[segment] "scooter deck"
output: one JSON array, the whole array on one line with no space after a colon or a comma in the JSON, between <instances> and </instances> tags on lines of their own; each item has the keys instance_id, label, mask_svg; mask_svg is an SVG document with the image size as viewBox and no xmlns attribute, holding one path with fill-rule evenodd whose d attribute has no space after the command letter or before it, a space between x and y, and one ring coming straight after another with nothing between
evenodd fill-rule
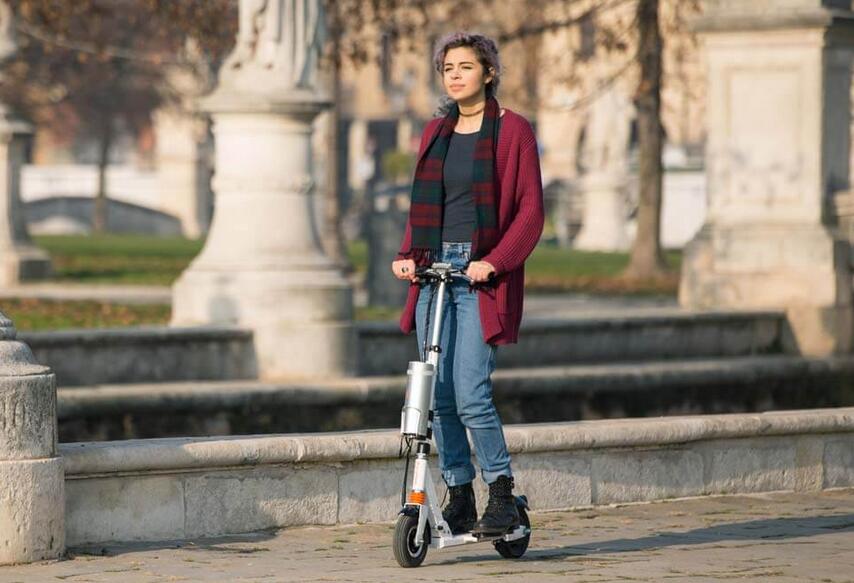
<instances>
[{"instance_id":1,"label":"scooter deck","mask_svg":"<svg viewBox=\"0 0 854 583\"><path fill-rule=\"evenodd\" d=\"M430 548L440 549L472 543L481 542L502 540L509 542L520 539L530 534L531 529L521 525L508 533L495 535L490 534L482 535L476 535L469 532L455 535L431 535Z\"/></svg>"}]
</instances>

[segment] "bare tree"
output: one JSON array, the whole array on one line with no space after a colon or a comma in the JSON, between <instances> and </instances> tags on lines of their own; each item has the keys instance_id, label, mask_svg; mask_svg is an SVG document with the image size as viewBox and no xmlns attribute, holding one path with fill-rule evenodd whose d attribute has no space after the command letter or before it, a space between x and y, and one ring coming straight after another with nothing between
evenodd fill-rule
<instances>
[{"instance_id":1,"label":"bare tree","mask_svg":"<svg viewBox=\"0 0 854 583\"><path fill-rule=\"evenodd\" d=\"M107 214L106 179L111 153L119 130L135 136L149 126L152 112L165 103L178 98L171 90L165 78L166 66L195 66L183 53L187 38L196 38L199 46L215 63L233 42L232 0L187 0L180 2L161 0L76 0L72 2L57 2L53 0L13 0L9 3L16 14L20 48L15 56L4 65L4 82L0 94L42 127L61 127L67 132L97 143L98 184L93 215L93 231L105 231Z\"/></svg>"},{"instance_id":2,"label":"bare tree","mask_svg":"<svg viewBox=\"0 0 854 583\"><path fill-rule=\"evenodd\" d=\"M624 273L627 277L644 278L654 278L660 276L668 269L662 253L660 241L662 196L662 166L663 128L661 118L661 89L663 44L659 26L659 0L637 0L637 20L639 31L639 40L637 56L640 70L639 81L635 96L639 145L639 201L637 217L637 230L629 264Z\"/></svg>"}]
</instances>

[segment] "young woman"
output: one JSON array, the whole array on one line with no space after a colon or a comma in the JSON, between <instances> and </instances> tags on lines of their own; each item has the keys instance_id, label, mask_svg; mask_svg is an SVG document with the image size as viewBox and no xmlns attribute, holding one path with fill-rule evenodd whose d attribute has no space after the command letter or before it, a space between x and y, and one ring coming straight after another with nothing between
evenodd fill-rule
<instances>
[{"instance_id":1,"label":"young woman","mask_svg":"<svg viewBox=\"0 0 854 583\"><path fill-rule=\"evenodd\" d=\"M522 266L540 238L543 225L542 188L537 143L531 126L522 116L499 106L496 97L501 71L496 43L483 35L456 32L440 40L433 60L449 98L423 131L413 185L410 214L400 252L391 269L397 277L411 282L400 325L405 334L416 329L420 348L432 324L424 320L433 313L430 290L417 285L415 267L441 261L462 269L476 284L473 289L460 279L448 286L441 339L441 352L436 389L433 428L443 478L449 487L450 499L442 514L455 533L470 531L482 534L502 533L518 525L519 518L512 495L513 478L502 425L493 403L491 378L497 346L516 342L522 314L524 274ZM478 522L472 483L475 476L466 429L470 434L484 481L489 485L489 500L484 514Z\"/></svg>"}]
</instances>

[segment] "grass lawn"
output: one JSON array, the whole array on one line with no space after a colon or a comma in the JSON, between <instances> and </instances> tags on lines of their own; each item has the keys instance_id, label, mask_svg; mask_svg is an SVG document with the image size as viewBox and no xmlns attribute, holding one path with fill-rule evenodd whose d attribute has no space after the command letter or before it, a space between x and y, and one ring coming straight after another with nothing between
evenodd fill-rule
<instances>
[{"instance_id":1,"label":"grass lawn","mask_svg":"<svg viewBox=\"0 0 854 583\"><path fill-rule=\"evenodd\" d=\"M90 237L72 236L44 236L36 238L36 242L50 253L55 267L55 280L84 283L171 285L202 248L203 242L178 238L162 238L139 236L107 235ZM526 264L527 284L529 291L581 291L607 293L675 293L681 256L679 252L668 252L668 261L674 270L673 275L656 282L624 281L619 275L628 263L628 253L603 253L561 249L541 244L534 252ZM349 256L357 272L364 273L367 267L367 244L363 241L357 241L349 246Z\"/></svg>"},{"instance_id":2,"label":"grass lawn","mask_svg":"<svg viewBox=\"0 0 854 583\"><path fill-rule=\"evenodd\" d=\"M189 264L202 248L203 242L177 238L122 235L98 236L35 236L35 243L50 253L54 270L53 282L61 283L144 285L170 285ZM77 328L93 328L167 324L171 313L169 305L133 305L88 301L58 301L20 298L22 299L0 299L0 310L12 318L17 330L26 331Z\"/></svg>"},{"instance_id":3,"label":"grass lawn","mask_svg":"<svg viewBox=\"0 0 854 583\"><path fill-rule=\"evenodd\" d=\"M544 244L537 247L526 263L526 290L531 293L581 292L607 294L653 294L676 295L682 252L674 251L666 253L668 264L673 272L660 280L625 280L619 274L629 263L629 253L592 252L562 249ZM361 240L352 244L349 249L350 258L358 272L364 272L367 267L367 244Z\"/></svg>"},{"instance_id":4,"label":"grass lawn","mask_svg":"<svg viewBox=\"0 0 854 583\"><path fill-rule=\"evenodd\" d=\"M98 236L41 236L35 238L37 244L50 253L55 270L54 282L143 285L171 285L202 248L203 242L178 238L118 235ZM548 245L540 245L526 264L526 283L529 293L582 292L596 294L663 294L672 295L676 293L681 252L668 252L668 261L674 271L671 275L656 281L628 281L620 277L620 272L628 263L628 255L624 253L601 253L559 249ZM12 317L19 330L37 330L79 327L109 327L167 323L169 319L169 306L109 304L91 301L54 301L26 299L0 300L0 310ZM396 319L400 309L368 307L356 309L356 320L381 320ZM350 258L357 272L364 273L367 268L367 244L358 240L349 247Z\"/></svg>"},{"instance_id":5,"label":"grass lawn","mask_svg":"<svg viewBox=\"0 0 854 583\"><path fill-rule=\"evenodd\" d=\"M141 284L148 285L170 285L189 264L202 248L202 241L170 237L166 238L128 235L103 235L99 236L45 236L35 237L35 242L50 253L55 272L54 280L82 283Z\"/></svg>"},{"instance_id":6,"label":"grass lawn","mask_svg":"<svg viewBox=\"0 0 854 583\"><path fill-rule=\"evenodd\" d=\"M580 292L610 294L654 294L675 295L677 291L682 254L679 250L666 253L666 260L672 272L663 278L655 280L627 280L621 277L621 272L629 263L629 253L610 253L560 249L556 247L541 245L533 253L526 263L526 289L531 292Z\"/></svg>"},{"instance_id":7,"label":"grass lawn","mask_svg":"<svg viewBox=\"0 0 854 583\"><path fill-rule=\"evenodd\" d=\"M15 327L20 331L32 331L77 328L98 328L149 325L165 325L170 321L171 307L167 305L135 305L115 304L91 301L57 301L23 298L21 299L0 299L0 310L13 320Z\"/></svg>"}]
</instances>

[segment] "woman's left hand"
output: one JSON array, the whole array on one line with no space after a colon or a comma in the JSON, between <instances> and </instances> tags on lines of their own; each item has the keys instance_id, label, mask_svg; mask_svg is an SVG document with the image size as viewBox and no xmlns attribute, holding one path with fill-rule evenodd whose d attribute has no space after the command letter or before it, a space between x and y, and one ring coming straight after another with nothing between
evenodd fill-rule
<instances>
[{"instance_id":1,"label":"woman's left hand","mask_svg":"<svg viewBox=\"0 0 854 583\"><path fill-rule=\"evenodd\" d=\"M472 261L469 265L466 271L466 275L471 278L473 282L478 283L488 281L491 274L495 272L494 266L487 262L483 261Z\"/></svg>"}]
</instances>

